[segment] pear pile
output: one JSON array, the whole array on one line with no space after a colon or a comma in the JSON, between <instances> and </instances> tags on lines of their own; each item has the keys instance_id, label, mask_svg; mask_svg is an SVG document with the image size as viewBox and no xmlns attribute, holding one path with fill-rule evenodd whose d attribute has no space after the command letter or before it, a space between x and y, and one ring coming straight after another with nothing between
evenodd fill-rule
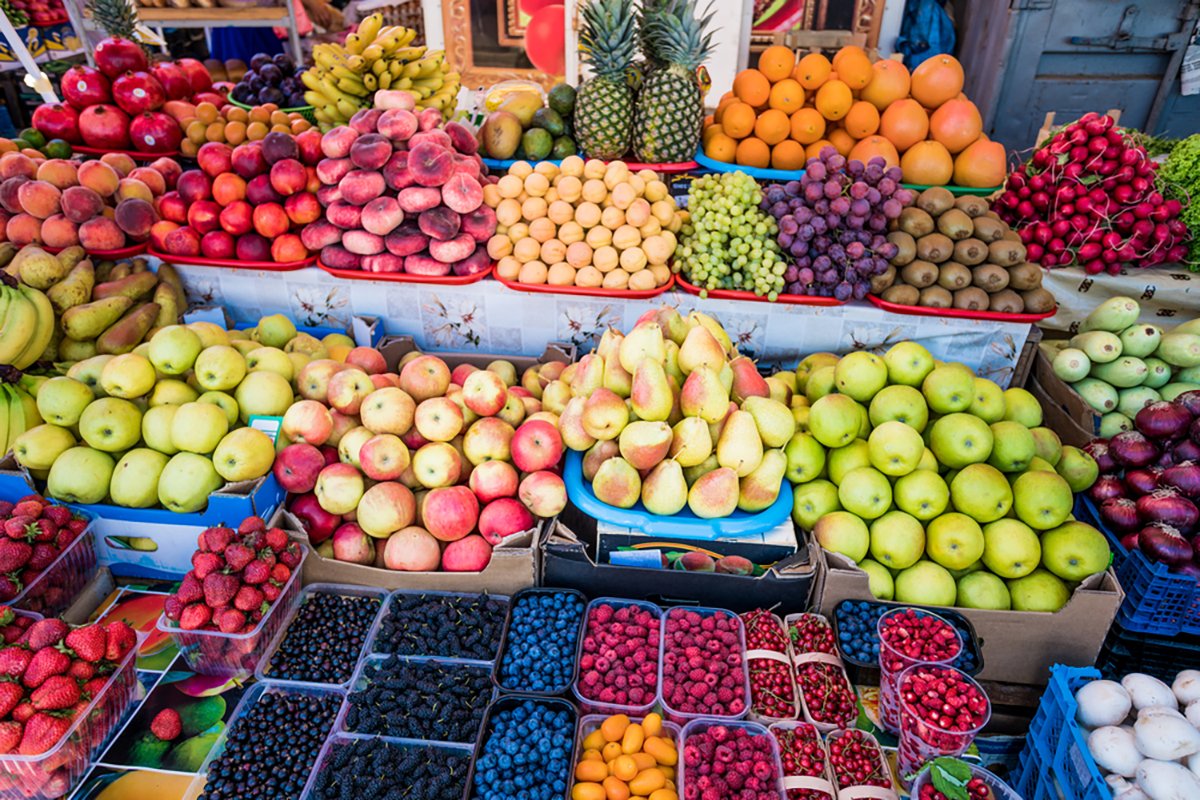
<instances>
[{"instance_id":1,"label":"pear pile","mask_svg":"<svg viewBox=\"0 0 1200 800\"><path fill-rule=\"evenodd\" d=\"M750 358L740 355L725 329L714 318L693 310L685 319L673 308L665 307L646 312L626 335L608 328L594 352L584 355L567 381L559 380L546 387L542 402L560 414L559 427L565 445L583 452L583 472L598 500L619 508L632 508L639 503L652 514L670 516L686 509L699 518L723 518L737 511L760 512L776 502L787 466L783 448L795 432L795 420L788 405L772 397L771 387Z\"/></svg>"}]
</instances>

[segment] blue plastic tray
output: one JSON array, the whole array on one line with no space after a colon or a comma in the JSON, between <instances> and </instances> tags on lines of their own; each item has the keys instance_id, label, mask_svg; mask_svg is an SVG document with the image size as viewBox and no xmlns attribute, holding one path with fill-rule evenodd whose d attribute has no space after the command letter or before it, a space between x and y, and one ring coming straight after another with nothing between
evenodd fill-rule
<instances>
[{"instance_id":1,"label":"blue plastic tray","mask_svg":"<svg viewBox=\"0 0 1200 800\"><path fill-rule=\"evenodd\" d=\"M758 168L717 161L706 156L702 149L698 149L695 158L698 164L712 171L724 173L740 171L758 180L781 181L799 180L806 170L780 170L765 168Z\"/></svg>"},{"instance_id":2,"label":"blue plastic tray","mask_svg":"<svg viewBox=\"0 0 1200 800\"><path fill-rule=\"evenodd\" d=\"M568 451L563 475L570 501L579 509L596 519L615 525L635 529L652 536L674 536L705 540L755 536L771 530L789 519L793 503L792 486L786 479L782 482L778 498L773 505L761 512L751 513L735 510L730 516L712 519L698 517L686 508L673 516L652 515L639 501L633 508L623 509L604 503L594 495L590 483L584 479L582 471L583 454L577 451Z\"/></svg>"},{"instance_id":3,"label":"blue plastic tray","mask_svg":"<svg viewBox=\"0 0 1200 800\"><path fill-rule=\"evenodd\" d=\"M525 161L533 165L540 163L550 163L556 165L561 165L561 160L541 160L539 161L527 159L498 159L482 157L482 161L489 169L506 170L519 161Z\"/></svg>"},{"instance_id":4,"label":"blue plastic tray","mask_svg":"<svg viewBox=\"0 0 1200 800\"><path fill-rule=\"evenodd\" d=\"M1011 782L1025 800L1112 800L1112 795L1087 747L1086 734L1076 721L1077 704L1073 693L1088 681L1102 677L1098 671L1091 667L1077 668L1054 665L1037 712L1031 723L1024 747L1020 755L1020 766Z\"/></svg>"}]
</instances>

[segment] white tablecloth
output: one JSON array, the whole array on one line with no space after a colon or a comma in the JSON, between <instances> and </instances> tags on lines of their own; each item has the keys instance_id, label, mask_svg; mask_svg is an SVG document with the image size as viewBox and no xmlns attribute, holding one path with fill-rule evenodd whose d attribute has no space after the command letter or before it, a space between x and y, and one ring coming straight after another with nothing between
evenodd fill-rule
<instances>
[{"instance_id":1,"label":"white tablecloth","mask_svg":"<svg viewBox=\"0 0 1200 800\"><path fill-rule=\"evenodd\" d=\"M1058 314L1038 324L1044 329L1072 333L1094 308L1111 297L1126 296L1136 299L1142 308L1140 321L1166 327L1170 327L1200 316L1200 273L1191 273L1178 264L1168 267L1129 270L1119 275L1088 275L1076 268L1048 270L1042 284L1054 294L1058 302Z\"/></svg>"}]
</instances>

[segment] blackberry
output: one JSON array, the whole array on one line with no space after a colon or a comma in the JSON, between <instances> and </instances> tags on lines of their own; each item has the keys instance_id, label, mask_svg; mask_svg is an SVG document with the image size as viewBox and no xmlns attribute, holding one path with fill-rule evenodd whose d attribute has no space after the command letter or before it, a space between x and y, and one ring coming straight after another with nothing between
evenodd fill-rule
<instances>
[{"instance_id":1,"label":"blackberry","mask_svg":"<svg viewBox=\"0 0 1200 800\"><path fill-rule=\"evenodd\" d=\"M544 693L557 693L569 688L574 676L576 648L582 622L585 602L578 594L559 591L536 591L522 594L514 603L501 658L498 682L503 689L511 691L528 691Z\"/></svg>"},{"instance_id":2,"label":"blackberry","mask_svg":"<svg viewBox=\"0 0 1200 800\"><path fill-rule=\"evenodd\" d=\"M378 631L373 648L374 652L402 655L435 656L490 661L495 659L503 626L508 610L507 600L481 595L468 597L430 594L399 594L392 598Z\"/></svg>"},{"instance_id":3,"label":"blackberry","mask_svg":"<svg viewBox=\"0 0 1200 800\"><path fill-rule=\"evenodd\" d=\"M207 780L201 797L207 800L281 800L299 797L340 707L341 696L333 693L310 694L267 688L227 730L224 750L208 767Z\"/></svg>"},{"instance_id":4,"label":"blackberry","mask_svg":"<svg viewBox=\"0 0 1200 800\"><path fill-rule=\"evenodd\" d=\"M494 690L487 667L412 661L392 656L368 662L361 675L363 688L351 690L345 724L346 731L413 739L466 743L475 743L483 716Z\"/></svg>"},{"instance_id":5,"label":"blackberry","mask_svg":"<svg viewBox=\"0 0 1200 800\"><path fill-rule=\"evenodd\" d=\"M471 797L477 800L557 800L565 795L571 767L570 761L576 717L566 704L525 700L493 708L484 740L476 761Z\"/></svg>"},{"instance_id":6,"label":"blackberry","mask_svg":"<svg viewBox=\"0 0 1200 800\"><path fill-rule=\"evenodd\" d=\"M263 672L267 678L318 683L342 684L350 680L381 603L379 597L361 596L344 596L332 593L317 592L306 597Z\"/></svg>"},{"instance_id":7,"label":"blackberry","mask_svg":"<svg viewBox=\"0 0 1200 800\"><path fill-rule=\"evenodd\" d=\"M338 739L331 754L316 775L310 796L315 800L447 800L461 800L464 792L469 764L469 753L455 754L448 750L425 746L406 745L374 739Z\"/></svg>"}]
</instances>

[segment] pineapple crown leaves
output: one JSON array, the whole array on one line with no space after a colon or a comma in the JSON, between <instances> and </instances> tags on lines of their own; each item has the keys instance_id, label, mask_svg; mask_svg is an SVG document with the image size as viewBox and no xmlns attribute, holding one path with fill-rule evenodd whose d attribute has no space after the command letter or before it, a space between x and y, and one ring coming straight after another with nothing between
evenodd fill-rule
<instances>
[{"instance_id":1,"label":"pineapple crown leaves","mask_svg":"<svg viewBox=\"0 0 1200 800\"><path fill-rule=\"evenodd\" d=\"M658 0L658 4L643 21L642 34L643 41L649 41L657 56L657 60L663 63L680 65L690 72L695 71L709 56L713 48L712 37L715 30L708 30L717 12L710 3L700 17L696 15L697 0Z\"/></svg>"},{"instance_id":2,"label":"pineapple crown leaves","mask_svg":"<svg viewBox=\"0 0 1200 800\"><path fill-rule=\"evenodd\" d=\"M124 38L142 44L136 31L139 21L136 8L131 0L87 0L86 7L93 17L109 35Z\"/></svg>"},{"instance_id":3,"label":"pineapple crown leaves","mask_svg":"<svg viewBox=\"0 0 1200 800\"><path fill-rule=\"evenodd\" d=\"M639 40L640 50L647 64L652 68L659 68L665 64L656 51L653 21L662 13L669 0L642 0L638 19L639 23Z\"/></svg>"},{"instance_id":4,"label":"pineapple crown leaves","mask_svg":"<svg viewBox=\"0 0 1200 800\"><path fill-rule=\"evenodd\" d=\"M637 44L636 27L637 19L633 13L630 0L591 0L581 10L583 24L580 31L578 47L582 58L592 69L596 76L619 81L623 80L625 71L634 55Z\"/></svg>"}]
</instances>

